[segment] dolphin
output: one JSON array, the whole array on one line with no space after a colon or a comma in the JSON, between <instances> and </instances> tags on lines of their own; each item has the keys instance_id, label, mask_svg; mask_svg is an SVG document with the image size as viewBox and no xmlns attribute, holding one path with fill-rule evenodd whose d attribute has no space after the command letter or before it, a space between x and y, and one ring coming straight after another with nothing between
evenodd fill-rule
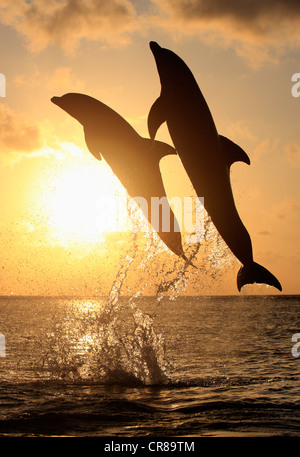
<instances>
[{"instance_id":1,"label":"dolphin","mask_svg":"<svg viewBox=\"0 0 300 457\"><path fill-rule=\"evenodd\" d=\"M103 103L87 95L75 93L69 93L59 97L52 97L51 101L76 119L83 125L86 144L91 153L99 160L103 157L131 197L136 198L139 204L138 196L147 199L148 209L141 205L143 211L151 225L151 197L166 197L165 192L159 168L159 160L166 155L177 154L173 147L157 140L153 143L150 139L141 137L128 122L112 109ZM171 208L166 206L170 215L170 231L156 230L161 239L170 250L188 262L183 250L180 229L176 218Z\"/></svg>"},{"instance_id":2,"label":"dolphin","mask_svg":"<svg viewBox=\"0 0 300 457\"><path fill-rule=\"evenodd\" d=\"M235 204L230 181L230 167L236 160L251 164L247 154L237 145L230 140L218 133L208 106L191 71L182 59L172 51L161 47L155 42L150 42L150 48L154 56L161 83L161 94L150 109L148 117L148 127L150 138L154 141L156 133L161 124L166 121L169 132L176 150L182 162L198 196L204 197L204 206L216 228L232 252L242 264L237 276L237 285L239 292L245 284L258 283L264 283L275 287L281 291L282 287L274 275L253 260L253 255L251 239L239 216Z\"/></svg>"}]
</instances>

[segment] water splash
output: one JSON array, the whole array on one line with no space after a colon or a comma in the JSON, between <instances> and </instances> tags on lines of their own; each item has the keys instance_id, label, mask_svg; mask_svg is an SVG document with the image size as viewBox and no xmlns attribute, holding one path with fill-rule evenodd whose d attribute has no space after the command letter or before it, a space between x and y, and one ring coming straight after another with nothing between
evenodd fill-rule
<instances>
[{"instance_id":1,"label":"water splash","mask_svg":"<svg viewBox=\"0 0 300 457\"><path fill-rule=\"evenodd\" d=\"M156 294L157 301L161 301L167 294L172 301L189 287L197 290L199 294L207 292L209 285L212 281L215 288L224 275L231 267L234 262L234 257L225 243L215 228L209 216L207 216L204 225L204 235L202 244L188 245L185 250L188 260L183 262L179 259L175 260L174 265L170 268L165 268L161 273L161 278L157 285ZM190 266L192 261L197 267L196 270Z\"/></svg>"},{"instance_id":2,"label":"water splash","mask_svg":"<svg viewBox=\"0 0 300 457\"><path fill-rule=\"evenodd\" d=\"M54 331L48 334L43 343L43 354L35 368L40 377L77 381L130 385L141 384L146 385L167 383L170 375L170 366L166 358L164 338L163 333L157 330L153 318L140 310L135 303L135 299L142 293L143 288L128 298L121 297L122 289L138 250L136 239L137 235L133 234L133 251L122 259L117 273L107 298L101 302L76 300L63 320L55 323Z\"/></svg>"},{"instance_id":3,"label":"water splash","mask_svg":"<svg viewBox=\"0 0 300 457\"><path fill-rule=\"evenodd\" d=\"M120 260L119 267L107 298L93 301L74 300L71 307L63 318L57 319L53 331L49 332L42 342L42 355L38 363L34 367L39 376L48 379L61 379L69 381L133 385L147 385L172 383L172 367L167 357L163 331L159 329L155 318L143 312L137 305L137 298L142 296L148 285L148 281L140 282L136 292L126 297L122 296L128 277L135 275L139 277L138 270L143 272L146 268L150 271L156 271L156 279L152 281L157 291L153 299L159 305L164 297L175 298L193 281L198 282L217 268L216 257L222 266L228 261L228 251L220 249L220 241L213 230L212 223L208 220L206 224L206 240L201 247L205 254L217 244L219 255L205 258L200 265L197 257L198 270L190 266L190 262L195 260L200 248L199 244L189 246L188 262L176 257L173 266L157 262L158 255L164 248L157 236L151 231L144 235L147 239L147 246L140 260L139 255L138 233L132 233L132 241L129 252Z\"/></svg>"}]
</instances>

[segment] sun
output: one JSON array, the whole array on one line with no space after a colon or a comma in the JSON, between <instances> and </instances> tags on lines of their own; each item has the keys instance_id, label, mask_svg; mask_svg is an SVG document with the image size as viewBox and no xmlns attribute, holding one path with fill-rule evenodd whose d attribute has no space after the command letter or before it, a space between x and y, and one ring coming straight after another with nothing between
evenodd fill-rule
<instances>
[{"instance_id":1,"label":"sun","mask_svg":"<svg viewBox=\"0 0 300 457\"><path fill-rule=\"evenodd\" d=\"M64 245L72 243L96 243L105 241L105 234L109 232L121 231L125 229L127 223L126 192L105 161L99 162L80 160L82 161L69 161L48 185L48 194L44 201L44 206L47 212L48 226L51 233L51 238L60 244Z\"/></svg>"}]
</instances>

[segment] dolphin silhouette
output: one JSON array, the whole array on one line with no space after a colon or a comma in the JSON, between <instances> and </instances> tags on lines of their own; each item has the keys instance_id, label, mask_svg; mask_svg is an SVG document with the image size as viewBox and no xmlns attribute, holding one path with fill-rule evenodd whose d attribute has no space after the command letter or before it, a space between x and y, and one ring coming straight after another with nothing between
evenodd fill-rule
<instances>
[{"instance_id":1,"label":"dolphin silhouette","mask_svg":"<svg viewBox=\"0 0 300 457\"><path fill-rule=\"evenodd\" d=\"M176 154L174 148L167 144L159 141L153 142L149 139L143 138L134 130L130 124L111 108L94 98L83 94L69 93L59 97L54 97L50 100L76 119L83 125L86 144L91 153L100 161L102 155L131 197L142 197L147 200L148 208L141 205L144 213L151 225L151 197L165 197L165 192L159 168L159 162L162 157L171 154ZM187 261L182 245L180 229L176 218L171 208L164 206L170 213L170 231L156 230L161 239L170 250Z\"/></svg>"},{"instance_id":2,"label":"dolphin silhouette","mask_svg":"<svg viewBox=\"0 0 300 457\"><path fill-rule=\"evenodd\" d=\"M237 285L239 292L245 284L258 283L264 283L282 290L280 283L267 269L254 262L251 239L237 212L231 187L229 170L234 161L242 161L251 164L247 154L237 145L225 137L218 134L211 114L207 104L191 71L182 59L172 51L162 48L155 42L150 42L150 48L154 56L161 83L161 94L151 107L148 118L148 128L150 137L153 141L157 131L161 124L166 121L171 138L189 177L198 196L204 197L204 205L216 228L230 249L242 264L237 276Z\"/></svg>"}]
</instances>

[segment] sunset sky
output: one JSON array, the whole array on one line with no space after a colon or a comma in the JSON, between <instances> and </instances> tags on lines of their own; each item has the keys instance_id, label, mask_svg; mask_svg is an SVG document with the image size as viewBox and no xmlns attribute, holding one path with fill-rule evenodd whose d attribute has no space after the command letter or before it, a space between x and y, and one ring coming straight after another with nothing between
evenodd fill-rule
<instances>
[{"instance_id":1,"label":"sunset sky","mask_svg":"<svg viewBox=\"0 0 300 457\"><path fill-rule=\"evenodd\" d=\"M299 182L300 160L300 98L292 96L292 75L300 72L300 3L295 0L230 1L212 0L60 0L0 0L0 71L6 78L6 96L0 98L0 273L0 295L99 294L109 291L120 261L130 247L130 233L116 231L116 195L125 196L124 190L106 163L95 160L86 147L81 125L49 101L52 97L71 92L81 92L97 98L117 111L143 136L148 137L147 118L149 110L160 92L160 84L153 56L149 48L149 41L155 41L181 56L193 72L210 108L219 132L241 146L251 158L251 166L239 162L232 166L231 177L236 204L240 215L252 238L255 261L265 266L280 280L285 294L300 294L300 189ZM212 277L193 272L193 285L185 293L236 294L236 274L240 264L235 262L229 275L219 276L216 283ZM189 183L177 157L164 158L162 170L171 193L190 191ZM132 272L131 292L142 281L158 281L156 272L150 268L140 268ZM172 264L175 256L166 250L159 253L161 261ZM159 130L158 139L173 144L165 128ZM274 290L251 286L251 293L278 293ZM104 195L111 199L111 206L102 208L99 202Z\"/></svg>"}]
</instances>

